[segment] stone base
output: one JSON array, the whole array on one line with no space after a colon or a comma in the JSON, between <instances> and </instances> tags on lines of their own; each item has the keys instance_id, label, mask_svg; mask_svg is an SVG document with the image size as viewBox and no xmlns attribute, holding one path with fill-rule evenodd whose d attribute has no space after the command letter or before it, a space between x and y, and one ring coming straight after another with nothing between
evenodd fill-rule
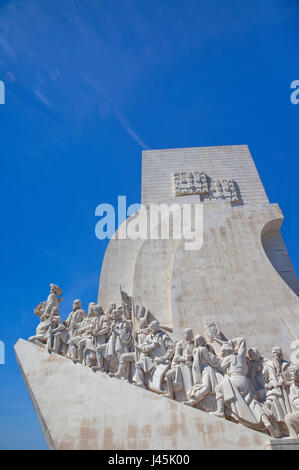
<instances>
[{"instance_id":1,"label":"stone base","mask_svg":"<svg viewBox=\"0 0 299 470\"><path fill-rule=\"evenodd\" d=\"M190 407L99 372L94 373L89 367L79 364L74 364L71 360L53 353L49 353L44 349L20 338L15 347L16 356L48 445L49 449L107 449L111 450L144 449L264 449L269 439L266 435Z\"/></svg>"},{"instance_id":2,"label":"stone base","mask_svg":"<svg viewBox=\"0 0 299 470\"><path fill-rule=\"evenodd\" d=\"M267 451L268 450L299 450L299 438L295 439L296 438L287 438L277 439L271 438L270 437L269 442L266 446Z\"/></svg>"}]
</instances>

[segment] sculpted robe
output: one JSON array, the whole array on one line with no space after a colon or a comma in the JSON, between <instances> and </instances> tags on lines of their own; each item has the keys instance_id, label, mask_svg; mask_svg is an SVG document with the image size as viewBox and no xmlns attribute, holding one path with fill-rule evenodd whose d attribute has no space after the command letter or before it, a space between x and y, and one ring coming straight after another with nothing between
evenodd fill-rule
<instances>
[{"instance_id":1,"label":"sculpted robe","mask_svg":"<svg viewBox=\"0 0 299 470\"><path fill-rule=\"evenodd\" d=\"M162 393L165 391L164 384L165 375L171 365L171 360L173 353L174 344L168 334L161 330L147 335L145 341L141 347L142 350L139 361L136 363L136 367L141 369L145 375L146 379L145 380L149 389L158 393ZM136 374L138 375L138 370L136 370Z\"/></svg>"},{"instance_id":2,"label":"sculpted robe","mask_svg":"<svg viewBox=\"0 0 299 470\"><path fill-rule=\"evenodd\" d=\"M132 344L132 330L129 324L123 321L120 321L111 325L111 335L108 341L105 352L104 357L112 364L119 361L121 354L129 352L129 350Z\"/></svg>"},{"instance_id":3,"label":"sculpted robe","mask_svg":"<svg viewBox=\"0 0 299 470\"><path fill-rule=\"evenodd\" d=\"M173 384L175 392L183 391L183 397L177 396L176 398L180 401L186 398L187 393L193 382L192 379L192 370L193 352L194 346L193 342L183 340L176 343L175 353L172 364L172 368L175 372ZM187 362L181 362L179 358L185 358Z\"/></svg>"},{"instance_id":4,"label":"sculpted robe","mask_svg":"<svg viewBox=\"0 0 299 470\"><path fill-rule=\"evenodd\" d=\"M291 364L290 362L283 360L281 366L281 372L279 373L275 367L273 361L266 361L264 365L264 375L267 388L266 397L266 401L270 408L272 413L275 417L278 422L284 422L285 415L291 412L291 408L288 396L289 388L287 384L289 380L288 374L288 370Z\"/></svg>"},{"instance_id":5,"label":"sculpted robe","mask_svg":"<svg viewBox=\"0 0 299 470\"><path fill-rule=\"evenodd\" d=\"M215 388L223 379L223 375L220 368L220 361L218 357L210 352L206 346L200 346L194 350L194 360L192 369L193 381L194 385L199 384L204 384L209 388L210 392L214 392Z\"/></svg>"},{"instance_id":6,"label":"sculpted robe","mask_svg":"<svg viewBox=\"0 0 299 470\"><path fill-rule=\"evenodd\" d=\"M221 368L226 375L218 387L222 390L226 410L226 414L232 417L236 420L252 428L264 430L265 426L262 422L262 416L269 414L268 410L260 403L255 398L254 388L248 374L248 369L246 355L246 343L244 338L239 338L231 341L238 353L225 356L221 363Z\"/></svg>"}]
</instances>

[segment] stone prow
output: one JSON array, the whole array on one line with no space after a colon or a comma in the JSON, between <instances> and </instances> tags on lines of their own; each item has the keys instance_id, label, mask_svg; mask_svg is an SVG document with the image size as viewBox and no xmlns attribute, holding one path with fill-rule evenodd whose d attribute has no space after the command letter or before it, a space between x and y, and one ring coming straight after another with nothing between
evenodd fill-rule
<instances>
[{"instance_id":1,"label":"stone prow","mask_svg":"<svg viewBox=\"0 0 299 470\"><path fill-rule=\"evenodd\" d=\"M48 445L49 449L114 449L118 450L143 449L263 449L270 440L263 434L182 404L99 372L94 373L91 369L79 363L75 364L69 359L46 350L20 338L15 346L16 357Z\"/></svg>"}]
</instances>

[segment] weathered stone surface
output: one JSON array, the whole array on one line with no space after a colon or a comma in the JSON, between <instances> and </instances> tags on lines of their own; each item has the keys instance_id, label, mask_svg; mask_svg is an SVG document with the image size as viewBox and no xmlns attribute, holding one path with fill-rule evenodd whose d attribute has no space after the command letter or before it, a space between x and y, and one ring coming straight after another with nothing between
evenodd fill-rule
<instances>
[{"instance_id":1,"label":"weathered stone surface","mask_svg":"<svg viewBox=\"0 0 299 470\"><path fill-rule=\"evenodd\" d=\"M273 344L279 344L290 358L292 341L299 337L299 284L280 232L283 216L277 204L270 204L247 146L220 147L158 150L143 152L142 183L142 203L146 205L153 203L203 204L203 245L200 250L185 251L184 240L122 240L114 239L109 243L102 266L98 302L107 309L110 301L119 297L119 285L139 302L146 306L163 325L173 328L175 335L179 337L185 328L192 326L195 334L203 334L206 320L214 318L229 337L246 335L248 347L257 347L265 357L270 357ZM199 170L205 171L212 179L230 177L239 185L241 203L234 205L229 202L217 201L206 201L202 203L198 195L175 197L172 174L176 171Z\"/></svg>"},{"instance_id":2,"label":"weathered stone surface","mask_svg":"<svg viewBox=\"0 0 299 470\"><path fill-rule=\"evenodd\" d=\"M239 186L243 202L247 204L263 204L268 203L268 199L247 145L234 145L232 146L217 146L173 149L151 150L142 152L142 204L157 203L170 198L174 196L172 177L173 173L179 171L190 171L199 170L203 171L213 180L219 179L232 178Z\"/></svg>"},{"instance_id":3,"label":"weathered stone surface","mask_svg":"<svg viewBox=\"0 0 299 470\"><path fill-rule=\"evenodd\" d=\"M80 364L74 364L71 360L53 353L49 354L46 350L36 345L20 339L15 346L17 359L48 444L50 449L263 449L269 440L265 435L231 422L213 416L156 394L98 372L94 373L90 368Z\"/></svg>"},{"instance_id":4,"label":"weathered stone surface","mask_svg":"<svg viewBox=\"0 0 299 470\"><path fill-rule=\"evenodd\" d=\"M270 438L268 443L266 445L266 450L299 450L299 439L288 438L280 439L276 439Z\"/></svg>"}]
</instances>

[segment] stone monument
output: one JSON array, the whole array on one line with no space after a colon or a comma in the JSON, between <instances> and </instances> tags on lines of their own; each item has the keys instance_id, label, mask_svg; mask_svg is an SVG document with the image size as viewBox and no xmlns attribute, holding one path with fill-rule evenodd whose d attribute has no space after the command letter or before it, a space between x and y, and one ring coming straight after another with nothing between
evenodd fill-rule
<instances>
[{"instance_id":1,"label":"stone monument","mask_svg":"<svg viewBox=\"0 0 299 470\"><path fill-rule=\"evenodd\" d=\"M102 267L98 301L89 303L87 315L78 299L74 300L73 309L64 322L58 311L63 300L61 288L51 283L49 297L34 309L40 321L35 335L27 341L20 339L15 346L17 359L49 447L58 449L299 449L298 359L295 351L299 330L299 285L280 232L283 217L277 204L270 204L247 146L197 148L143 151L142 180L142 208L121 225L107 248ZM182 208L181 228L189 227L199 243L186 245L186 239L177 236L175 221ZM140 218L144 236L128 238L128 225ZM172 209L168 237L162 235L167 209ZM153 207L158 209L158 217L149 232ZM188 218L183 217L188 207Z\"/></svg>"}]
</instances>

